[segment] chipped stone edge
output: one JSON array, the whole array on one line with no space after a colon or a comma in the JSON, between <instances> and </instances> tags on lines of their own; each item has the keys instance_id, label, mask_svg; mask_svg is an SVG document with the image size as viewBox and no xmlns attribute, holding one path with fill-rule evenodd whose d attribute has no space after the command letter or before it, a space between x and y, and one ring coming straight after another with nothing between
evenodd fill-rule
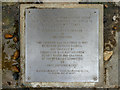
<instances>
[{"instance_id":1,"label":"chipped stone edge","mask_svg":"<svg viewBox=\"0 0 120 90\"><path fill-rule=\"evenodd\" d=\"M94 87L104 87L104 74L103 53L103 5L101 4L68 4L60 3L58 4L21 4L20 7L20 49L21 53L20 51L21 68L21 83L25 85L27 87L65 87L78 88L87 87L85 88L91 87L89 88ZM66 83L62 82L35 82L31 83L29 82L25 82L25 35L24 37L25 31L25 9L32 8L30 7L41 8L94 8L99 9L100 13L99 14L99 34L100 32L99 38L100 42L99 40L99 55L100 53L99 60L100 61L99 64L100 71L99 74L99 82L95 83L85 82L70 82Z\"/></svg>"}]
</instances>

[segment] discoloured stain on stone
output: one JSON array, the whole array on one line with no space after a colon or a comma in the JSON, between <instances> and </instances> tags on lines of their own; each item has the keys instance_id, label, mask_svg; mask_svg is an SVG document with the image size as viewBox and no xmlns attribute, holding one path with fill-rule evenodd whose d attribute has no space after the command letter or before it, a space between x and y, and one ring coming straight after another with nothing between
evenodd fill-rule
<instances>
[{"instance_id":1,"label":"discoloured stain on stone","mask_svg":"<svg viewBox=\"0 0 120 90\"><path fill-rule=\"evenodd\" d=\"M105 51L104 54L104 60L107 61L110 59L113 54L113 51Z\"/></svg>"}]
</instances>

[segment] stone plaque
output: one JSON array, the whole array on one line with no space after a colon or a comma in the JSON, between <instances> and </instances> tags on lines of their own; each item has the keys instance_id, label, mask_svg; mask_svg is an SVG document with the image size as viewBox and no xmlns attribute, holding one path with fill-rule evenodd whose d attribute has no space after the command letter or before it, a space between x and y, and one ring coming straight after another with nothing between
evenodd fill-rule
<instances>
[{"instance_id":1,"label":"stone plaque","mask_svg":"<svg viewBox=\"0 0 120 90\"><path fill-rule=\"evenodd\" d=\"M102 48L103 50L102 43L102 13L101 15L102 10L102 6L96 5L92 7L91 5L86 6L84 5L81 6L72 4L70 5L61 5L57 4L53 5L47 4L45 5L37 5L23 6L27 8L26 9L24 8L25 12L21 10L21 21L23 20L25 22L21 22L21 63L21 67L23 67L22 71L24 74L24 82L32 83L35 82L44 82L44 85L48 87L47 82L49 83L51 82L50 86L52 86L57 85L53 82L57 82L59 86L65 86L63 85L69 86L66 84L61 84L63 83L71 83L70 87L72 84L72 82L77 83L75 82L83 83L87 82L93 86L92 82L93 83L101 81L100 77L101 75L102 58ZM39 83L40 86L43 86L42 83ZM38 86L38 83L34 84ZM73 84L75 87L77 84Z\"/></svg>"},{"instance_id":2,"label":"stone plaque","mask_svg":"<svg viewBox=\"0 0 120 90\"><path fill-rule=\"evenodd\" d=\"M98 61L99 51L99 13L98 9L93 9L85 8L87 9L77 8L66 8L62 9L27 9L26 12L26 22L25 20L26 26L25 30L26 32L26 70L25 74L27 78L26 79L27 82L96 82L100 79L98 79L99 75L99 59Z\"/></svg>"}]
</instances>

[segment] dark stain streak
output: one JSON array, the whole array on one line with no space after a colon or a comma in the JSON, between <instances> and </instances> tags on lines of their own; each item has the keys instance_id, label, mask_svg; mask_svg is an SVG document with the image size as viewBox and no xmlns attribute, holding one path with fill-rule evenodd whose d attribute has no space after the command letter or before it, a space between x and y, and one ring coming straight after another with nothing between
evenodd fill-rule
<instances>
[{"instance_id":1,"label":"dark stain streak","mask_svg":"<svg viewBox=\"0 0 120 90\"><path fill-rule=\"evenodd\" d=\"M41 1L39 2L35 2L35 4L43 4L43 2Z\"/></svg>"}]
</instances>

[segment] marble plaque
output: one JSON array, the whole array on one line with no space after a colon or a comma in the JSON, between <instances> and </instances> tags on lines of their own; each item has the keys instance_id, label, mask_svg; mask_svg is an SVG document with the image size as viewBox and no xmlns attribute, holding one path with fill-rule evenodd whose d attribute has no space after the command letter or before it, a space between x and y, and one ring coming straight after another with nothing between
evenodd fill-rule
<instances>
[{"instance_id":1,"label":"marble plaque","mask_svg":"<svg viewBox=\"0 0 120 90\"><path fill-rule=\"evenodd\" d=\"M31 9L26 9L25 20L25 81L28 82L98 82L99 80L99 9L95 8L49 8L37 9L39 8L34 9L30 8Z\"/></svg>"}]
</instances>

